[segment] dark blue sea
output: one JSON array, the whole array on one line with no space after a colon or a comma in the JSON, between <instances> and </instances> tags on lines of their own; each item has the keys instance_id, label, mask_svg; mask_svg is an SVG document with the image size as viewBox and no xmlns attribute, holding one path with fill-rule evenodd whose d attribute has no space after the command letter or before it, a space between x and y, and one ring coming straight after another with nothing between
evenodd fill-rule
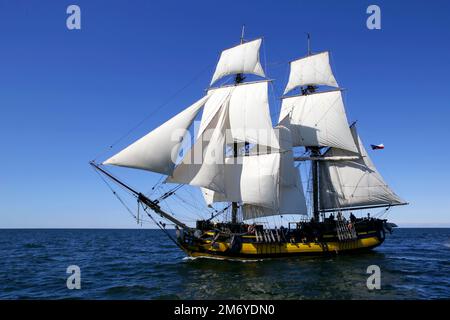
<instances>
[{"instance_id":1,"label":"dark blue sea","mask_svg":"<svg viewBox=\"0 0 450 320\"><path fill-rule=\"evenodd\" d=\"M0 299L435 299L450 298L450 229L397 229L382 246L371 252L358 255L341 255L330 257L308 257L283 260L268 260L253 262L237 262L206 259L189 259L158 230L112 230L34 229L16 230L0 230ZM369 290L365 284L369 276L366 272L369 265L378 265L381 270L381 290ZM81 289L68 290L66 284L68 265L78 265L81 271Z\"/></svg>"}]
</instances>

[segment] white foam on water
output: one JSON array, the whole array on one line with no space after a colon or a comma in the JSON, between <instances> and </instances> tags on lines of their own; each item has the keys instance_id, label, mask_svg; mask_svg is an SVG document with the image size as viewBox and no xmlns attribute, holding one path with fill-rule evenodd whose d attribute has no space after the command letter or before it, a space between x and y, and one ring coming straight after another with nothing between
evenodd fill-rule
<instances>
[{"instance_id":1,"label":"white foam on water","mask_svg":"<svg viewBox=\"0 0 450 320\"><path fill-rule=\"evenodd\" d=\"M266 260L269 260L267 259L248 259L228 258L216 257L206 256L202 256L196 257L186 256L188 257L184 257L182 260L188 261L188 260L207 259L225 261L240 262L247 263L258 262Z\"/></svg>"},{"instance_id":2,"label":"white foam on water","mask_svg":"<svg viewBox=\"0 0 450 320\"><path fill-rule=\"evenodd\" d=\"M195 260L198 258L196 257L187 256L183 258L181 259L186 261L187 260Z\"/></svg>"}]
</instances>

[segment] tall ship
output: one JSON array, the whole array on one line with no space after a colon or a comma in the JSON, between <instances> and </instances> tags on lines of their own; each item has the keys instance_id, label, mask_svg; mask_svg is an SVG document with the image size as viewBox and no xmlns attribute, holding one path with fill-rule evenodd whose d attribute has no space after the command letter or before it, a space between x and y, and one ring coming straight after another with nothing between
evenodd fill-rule
<instances>
[{"instance_id":1,"label":"tall ship","mask_svg":"<svg viewBox=\"0 0 450 320\"><path fill-rule=\"evenodd\" d=\"M391 190L373 164L358 134L355 122L349 125L343 101L342 92L332 72L329 51L311 53L309 38L307 55L291 61L289 77L283 93L277 124L273 125L269 104L269 92L272 80L266 77L260 59L261 38L246 42L242 31L240 43L221 52L210 84L203 97L141 138L111 157L101 162L91 161L91 165L110 186L120 187L137 199L138 206L136 219L146 215L182 250L191 257L209 257L227 259L254 259L359 252L380 246L395 225L376 215L366 215L369 210L387 210L391 207L408 204ZM182 221L177 213L163 205L164 200L174 197L180 201L194 200L177 197L182 188L197 188L203 197L208 216L196 221L194 226ZM160 175L160 180L167 190L156 198L139 191L110 171L110 165L150 171ZM195 134L191 135L196 118L201 118ZM280 217L279 224L269 222L268 217ZM307 174L301 178L301 166ZM191 140L187 149L185 142ZM282 217L292 217L288 221Z\"/></svg>"}]
</instances>

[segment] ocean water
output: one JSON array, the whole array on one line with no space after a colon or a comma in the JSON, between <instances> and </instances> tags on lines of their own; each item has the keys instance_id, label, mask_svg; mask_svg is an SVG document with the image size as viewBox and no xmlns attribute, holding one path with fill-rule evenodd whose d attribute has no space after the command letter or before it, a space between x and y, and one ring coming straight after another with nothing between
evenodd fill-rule
<instances>
[{"instance_id":1,"label":"ocean water","mask_svg":"<svg viewBox=\"0 0 450 320\"><path fill-rule=\"evenodd\" d=\"M0 299L435 299L450 298L450 229L397 229L382 246L370 252L357 255L342 255L323 257L303 257L280 260L275 259L253 262L237 262L206 259L189 259L159 230L63 230L30 229L26 230L0 230ZM78 265L81 270L81 290L69 290L66 286L66 268L70 265ZM370 291L366 286L368 265L378 265L381 270L381 289Z\"/></svg>"}]
</instances>

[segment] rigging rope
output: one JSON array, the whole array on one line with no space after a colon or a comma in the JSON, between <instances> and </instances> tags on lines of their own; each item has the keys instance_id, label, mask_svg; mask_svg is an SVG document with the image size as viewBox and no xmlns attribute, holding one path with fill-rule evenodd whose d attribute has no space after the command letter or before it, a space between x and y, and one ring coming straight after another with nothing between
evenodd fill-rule
<instances>
[{"instance_id":1,"label":"rigging rope","mask_svg":"<svg viewBox=\"0 0 450 320\"><path fill-rule=\"evenodd\" d=\"M209 221L210 221L215 218L221 214L226 212L232 205L233 204L230 204L221 210L220 211L216 210L215 209L216 213L215 214L210 217L210 218L206 220Z\"/></svg>"},{"instance_id":2,"label":"rigging rope","mask_svg":"<svg viewBox=\"0 0 450 320\"><path fill-rule=\"evenodd\" d=\"M149 114L145 117L133 127L115 141L96 156L93 160L97 160L100 157L104 155L116 146L120 142L127 137L134 131L138 128L151 117L161 110L164 107L182 92L186 89L204 73L209 69L210 69L213 64L209 64L208 66L203 69L197 74L187 83L177 91L168 98L165 102L161 104Z\"/></svg>"},{"instance_id":3,"label":"rigging rope","mask_svg":"<svg viewBox=\"0 0 450 320\"><path fill-rule=\"evenodd\" d=\"M161 222L156 221L152 215L148 212L146 207L141 203L141 205L143 209L156 225L163 231L174 244L182 250L184 250L184 248L171 236L165 228L165 225L167 224L162 225Z\"/></svg>"},{"instance_id":4,"label":"rigging rope","mask_svg":"<svg viewBox=\"0 0 450 320\"><path fill-rule=\"evenodd\" d=\"M213 64L210 64L197 74L187 83L172 95L163 103L157 107L132 128L109 146L105 151L97 155L94 159L97 159L105 154L133 132L152 116L158 112L182 92L207 71ZM174 193L185 185L179 185L162 194L155 202L157 203L168 198L173 195L174 195L186 204L197 210L205 210L194 206ZM100 173L96 171L112 192L126 208L129 213L139 222L139 217L136 217L126 204ZM265 41L263 41L264 65L266 72L268 64L269 66L277 68L285 65L285 62L281 61L267 64L267 59ZM157 183L152 188L150 194L152 195L162 189L161 184L164 176L161 176ZM269 82L272 89L272 98L274 99L278 92L277 88L274 86L273 82ZM309 172L306 190L311 194L311 180L310 182L311 172ZM228 206L220 210L214 209L216 214L214 217L218 215L217 213L222 213L227 211L230 206ZM224 79L226 84L228 82L233 78ZM289 76L289 68L287 71L287 76ZM270 115L279 114L279 112ZM215 213L209 211L207 213Z\"/></svg>"},{"instance_id":5,"label":"rigging rope","mask_svg":"<svg viewBox=\"0 0 450 320\"><path fill-rule=\"evenodd\" d=\"M181 196L175 194L174 196L180 201L186 205L190 207L190 209L189 209L185 207L185 209L190 211L190 212L195 214L196 215L201 219L203 219L202 215L198 213L200 212L198 211L202 211L202 210L190 203L184 199L180 197ZM210 211L206 212L209 213L209 212Z\"/></svg>"},{"instance_id":6,"label":"rigging rope","mask_svg":"<svg viewBox=\"0 0 450 320\"><path fill-rule=\"evenodd\" d=\"M104 177L96 170L94 170L100 177L101 179L107 186L116 197L122 204L127 210L134 219L139 220L126 203L118 194L112 187Z\"/></svg>"},{"instance_id":7,"label":"rigging rope","mask_svg":"<svg viewBox=\"0 0 450 320\"><path fill-rule=\"evenodd\" d=\"M155 224L163 231L176 246L183 250L184 250L182 246L171 236L165 228L166 223L164 225L160 222L156 221L152 215L147 211L147 207L144 207L143 203L138 200L138 209L139 207L139 203L142 207L142 208L150 218L153 222ZM117 193L100 173L95 170L96 172L101 178L111 191L117 198L127 210L131 215L131 216L139 222L139 219L132 211ZM140 221L144 221L142 218Z\"/></svg>"},{"instance_id":8,"label":"rigging rope","mask_svg":"<svg viewBox=\"0 0 450 320\"><path fill-rule=\"evenodd\" d=\"M153 195L158 189L162 183L163 180L165 176L164 175L160 175L160 178L158 180L148 193L149 196Z\"/></svg>"},{"instance_id":9,"label":"rigging rope","mask_svg":"<svg viewBox=\"0 0 450 320\"><path fill-rule=\"evenodd\" d=\"M130 207L126 202L126 201L122 199L117 192L111 185L98 171L94 169L95 172L99 175L101 179L120 202L125 208L130 215L137 221L139 222L140 221L142 226L142 222L148 223L152 223L152 221L147 220L140 218L136 215L134 214L132 209L130 209ZM137 199L136 195L132 193L125 189L122 191L126 192ZM140 203L139 199L137 203Z\"/></svg>"},{"instance_id":10,"label":"rigging rope","mask_svg":"<svg viewBox=\"0 0 450 320\"><path fill-rule=\"evenodd\" d=\"M161 196L157 199L154 201L157 203L169 197L174 194L175 194L175 192L182 188L185 185L181 184L173 188L173 189L166 192Z\"/></svg>"},{"instance_id":11,"label":"rigging rope","mask_svg":"<svg viewBox=\"0 0 450 320\"><path fill-rule=\"evenodd\" d=\"M142 125L142 124L168 104L177 96L191 85L205 73L205 72L218 62L216 62L208 65L198 73L189 81L177 91L171 95L168 99L157 107L133 127L107 147L103 151L96 155L93 159L95 161L100 157L104 155L116 146L120 142L127 137L134 131ZM278 61L270 63L267 63L267 59L265 43L263 40L263 47L265 70L267 70L267 65L274 67L280 67L290 63L290 60L286 61ZM220 84L222 85L227 84L233 77L225 78L225 82ZM271 83L273 91L276 93L275 86ZM289 73L289 69L287 69L287 76L284 77L288 79ZM271 114L271 116L279 114L280 111Z\"/></svg>"}]
</instances>

